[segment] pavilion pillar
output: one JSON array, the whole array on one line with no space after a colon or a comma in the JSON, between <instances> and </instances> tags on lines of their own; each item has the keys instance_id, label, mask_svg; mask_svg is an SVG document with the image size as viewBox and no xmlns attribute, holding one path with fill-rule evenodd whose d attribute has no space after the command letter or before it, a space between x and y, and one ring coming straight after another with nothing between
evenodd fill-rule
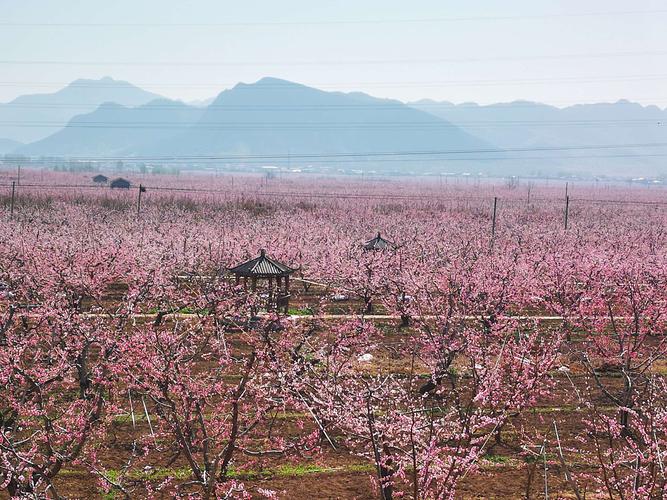
<instances>
[{"instance_id":1,"label":"pavilion pillar","mask_svg":"<svg viewBox=\"0 0 667 500\"><path fill-rule=\"evenodd\" d=\"M251 291L254 292L256 291L257 281L257 279L254 275L251 279Z\"/></svg>"},{"instance_id":2,"label":"pavilion pillar","mask_svg":"<svg viewBox=\"0 0 667 500\"><path fill-rule=\"evenodd\" d=\"M267 310L272 310L274 305L273 300L273 278L269 276L268 279L268 299Z\"/></svg>"},{"instance_id":3,"label":"pavilion pillar","mask_svg":"<svg viewBox=\"0 0 667 500\"><path fill-rule=\"evenodd\" d=\"M289 276L288 274L283 278L285 278L284 299L284 313L287 314L289 310Z\"/></svg>"},{"instance_id":4,"label":"pavilion pillar","mask_svg":"<svg viewBox=\"0 0 667 500\"><path fill-rule=\"evenodd\" d=\"M282 276L278 275L276 279L276 302L277 310L282 310L282 305L284 301L283 284L283 280Z\"/></svg>"}]
</instances>

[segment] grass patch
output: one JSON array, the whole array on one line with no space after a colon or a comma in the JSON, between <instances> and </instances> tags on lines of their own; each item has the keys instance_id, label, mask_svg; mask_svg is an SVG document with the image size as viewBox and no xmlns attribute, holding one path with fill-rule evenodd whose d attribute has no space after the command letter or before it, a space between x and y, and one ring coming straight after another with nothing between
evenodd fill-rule
<instances>
[{"instance_id":1,"label":"grass patch","mask_svg":"<svg viewBox=\"0 0 667 500\"><path fill-rule=\"evenodd\" d=\"M508 456L502 455L488 454L483 457L484 459L485 460L491 463L496 464L509 464L512 460L512 458Z\"/></svg>"},{"instance_id":2,"label":"grass patch","mask_svg":"<svg viewBox=\"0 0 667 500\"><path fill-rule=\"evenodd\" d=\"M314 311L310 308L306 307L308 308L289 308L288 310L288 314L292 316L310 316L314 315Z\"/></svg>"},{"instance_id":3,"label":"grass patch","mask_svg":"<svg viewBox=\"0 0 667 500\"><path fill-rule=\"evenodd\" d=\"M305 464L285 464L274 468L262 469L230 469L227 476L230 479L250 480L263 479L274 477L300 477L312 474L333 474L341 472L370 472L374 470L372 464L354 464L331 467L323 465ZM156 468L148 470L137 469L128 471L126 477L133 480L160 481L169 478L180 480L185 480L192 477L191 469L186 468ZM117 481L120 477L120 471L107 469L106 474L110 479ZM74 475L79 472L69 469L64 469L60 474L67 475Z\"/></svg>"}]
</instances>

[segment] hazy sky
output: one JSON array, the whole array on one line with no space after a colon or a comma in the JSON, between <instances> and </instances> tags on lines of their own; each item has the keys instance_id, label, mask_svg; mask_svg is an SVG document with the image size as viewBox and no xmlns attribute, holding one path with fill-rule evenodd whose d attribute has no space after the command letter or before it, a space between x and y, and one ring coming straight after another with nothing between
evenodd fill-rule
<instances>
[{"instance_id":1,"label":"hazy sky","mask_svg":"<svg viewBox=\"0 0 667 500\"><path fill-rule=\"evenodd\" d=\"M219 0L0 0L0 103L26 93L52 91L77 78L113 77L126 80L169 97L187 100L207 98L240 81L251 82L265 76L281 77L326 89L361 90L374 95L409 100L432 98L437 100L491 102L526 99L563 105L580 102L613 101L623 98L667 107L667 2L663 0L467 0L359 0L322 2L311 0L247 0L235 2Z\"/></svg>"}]
</instances>

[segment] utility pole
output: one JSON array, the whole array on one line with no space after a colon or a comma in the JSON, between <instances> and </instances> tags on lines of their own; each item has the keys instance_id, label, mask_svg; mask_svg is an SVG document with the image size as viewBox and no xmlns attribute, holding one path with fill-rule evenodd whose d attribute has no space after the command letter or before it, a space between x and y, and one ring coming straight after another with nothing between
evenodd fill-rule
<instances>
[{"instance_id":1,"label":"utility pole","mask_svg":"<svg viewBox=\"0 0 667 500\"><path fill-rule=\"evenodd\" d=\"M494 197L493 213L492 228L492 238L496 237L495 236L496 223L497 205L497 197Z\"/></svg>"},{"instance_id":2,"label":"utility pole","mask_svg":"<svg viewBox=\"0 0 667 500\"><path fill-rule=\"evenodd\" d=\"M16 185L15 181L12 181L12 188L10 206L10 218L13 218L14 209L15 195L15 185Z\"/></svg>"},{"instance_id":3,"label":"utility pole","mask_svg":"<svg viewBox=\"0 0 667 500\"><path fill-rule=\"evenodd\" d=\"M138 198L137 207L137 216L141 215L140 214L141 206L141 197L142 193L146 191L146 189L141 183L139 186Z\"/></svg>"},{"instance_id":4,"label":"utility pole","mask_svg":"<svg viewBox=\"0 0 667 500\"><path fill-rule=\"evenodd\" d=\"M569 196L566 196L565 214L564 223L564 227L566 231L568 228L569 208Z\"/></svg>"},{"instance_id":5,"label":"utility pole","mask_svg":"<svg viewBox=\"0 0 667 500\"><path fill-rule=\"evenodd\" d=\"M568 197L568 192L569 182L566 182L565 189L565 195L567 199Z\"/></svg>"}]
</instances>

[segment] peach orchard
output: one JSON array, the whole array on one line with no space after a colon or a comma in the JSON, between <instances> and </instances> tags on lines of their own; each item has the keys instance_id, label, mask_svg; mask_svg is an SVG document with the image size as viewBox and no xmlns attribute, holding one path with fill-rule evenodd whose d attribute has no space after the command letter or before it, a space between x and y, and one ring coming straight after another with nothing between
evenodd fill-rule
<instances>
[{"instance_id":1,"label":"peach orchard","mask_svg":"<svg viewBox=\"0 0 667 500\"><path fill-rule=\"evenodd\" d=\"M68 498L67 473L76 469L96 478L93 487L121 498L166 493L205 498L283 497L284 492L257 485L237 471L269 460L308 461L343 452L365 463L377 498L453 499L461 483L479 473L486 457L503 444L524 460L531 482L540 485L542 469L560 477L566 492L577 498L660 498L666 494L667 406L665 380L667 293L667 210L662 189L578 186L570 190L568 229L564 228L563 186L385 181L300 177L267 181L259 177L142 178L132 182L148 186L138 207L138 191L85 186L87 177L26 172L12 202L6 181L0 232L0 488L17 498ZM238 286L225 270L258 254L260 248L293 268L290 312L262 311L263 292ZM565 394L579 425L570 435L541 408ZM394 249L366 251L362 243L379 232L396 244ZM130 435L129 444L113 454L107 451L121 422ZM151 477L136 473L149 465L180 472Z\"/></svg>"}]
</instances>

